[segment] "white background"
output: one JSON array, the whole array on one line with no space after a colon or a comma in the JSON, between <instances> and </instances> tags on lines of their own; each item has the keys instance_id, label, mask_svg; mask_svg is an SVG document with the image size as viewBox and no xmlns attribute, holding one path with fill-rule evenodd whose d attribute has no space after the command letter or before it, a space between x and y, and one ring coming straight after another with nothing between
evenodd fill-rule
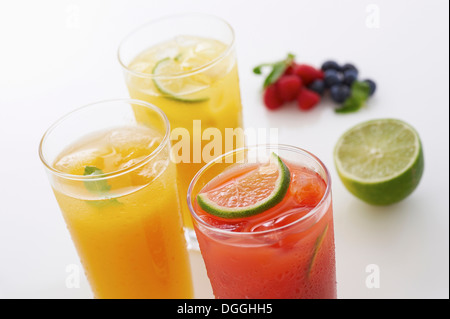
<instances>
[{"instance_id":1,"label":"white background","mask_svg":"<svg viewBox=\"0 0 450 319\"><path fill-rule=\"evenodd\" d=\"M411 1L351 0L280 0L276 1L254 0L203 1L199 0L91 1L64 0L52 1L22 1L4 0L0 5L0 298L91 298L89 287L83 276L78 288L66 284L72 265L79 266L79 261L38 157L38 144L43 133L56 119L75 108L99 100L128 96L116 56L118 43L132 29L152 19L173 13L200 12L215 14L227 20L235 28L245 127L279 127L279 141L305 148L320 157L331 171L334 202L338 291L338 298L449 298L449 162L449 2L444 0ZM332 159L332 150L340 134L361 121L382 117L392 117L405 120L417 129L424 145L425 173L416 191L403 202L387 207L372 207L358 200L344 188L336 173ZM353 114L336 114L330 101L326 101L310 112L300 112L294 104L276 112L266 111L261 100L260 88L264 78L251 74L252 67L260 63L284 58L287 52L295 52L298 61L318 66L330 57L341 63L352 62L359 68L362 76L376 79L378 90L365 109ZM197 297L212 297L198 256L193 256ZM366 266L376 264L380 271L380 288L368 288Z\"/></svg>"}]
</instances>

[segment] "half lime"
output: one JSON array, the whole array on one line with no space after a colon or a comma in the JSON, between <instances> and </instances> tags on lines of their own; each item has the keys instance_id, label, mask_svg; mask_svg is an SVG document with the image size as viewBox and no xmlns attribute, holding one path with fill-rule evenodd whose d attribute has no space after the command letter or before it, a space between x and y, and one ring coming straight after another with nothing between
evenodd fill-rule
<instances>
[{"instance_id":1,"label":"half lime","mask_svg":"<svg viewBox=\"0 0 450 319\"><path fill-rule=\"evenodd\" d=\"M377 119L358 124L343 134L336 144L334 152L334 159L337 171L343 183L349 191L362 200L372 205L388 205L401 201L413 192L419 183L424 169L424 160L421 141L417 132L412 126L398 119Z\"/></svg>"}]
</instances>

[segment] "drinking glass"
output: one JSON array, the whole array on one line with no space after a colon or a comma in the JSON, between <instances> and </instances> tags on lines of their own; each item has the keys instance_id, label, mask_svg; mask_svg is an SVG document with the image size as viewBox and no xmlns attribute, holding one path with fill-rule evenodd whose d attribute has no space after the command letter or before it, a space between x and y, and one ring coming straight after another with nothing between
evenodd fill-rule
<instances>
[{"instance_id":1,"label":"drinking glass","mask_svg":"<svg viewBox=\"0 0 450 319\"><path fill-rule=\"evenodd\" d=\"M172 155L178 171L178 186L181 198L185 198L189 184L197 171L206 163L227 151L244 146L244 135L242 129L242 115L234 31L227 22L217 17L205 14L180 14L159 19L148 23L131 32L121 43L118 50L119 61L124 71L125 81L131 97L157 105L166 113L172 127L171 138L174 150ZM187 204L182 200L183 217L189 248L198 249ZM215 139L216 147L208 146Z\"/></svg>"},{"instance_id":2,"label":"drinking glass","mask_svg":"<svg viewBox=\"0 0 450 319\"><path fill-rule=\"evenodd\" d=\"M98 102L82 107L61 118L46 131L39 146L39 154L48 174L49 180L86 274L95 298L193 298L193 290L187 246L185 241L176 180L176 168L170 157L169 123L164 113L156 107L146 102L128 99L121 99ZM145 114L145 118L136 121L136 113Z\"/></svg>"},{"instance_id":3,"label":"drinking glass","mask_svg":"<svg viewBox=\"0 0 450 319\"><path fill-rule=\"evenodd\" d=\"M194 227L215 298L272 298L295 299L318 298L331 299L336 298L336 280L334 235L331 184L330 176L326 167L316 156L302 149L287 145L261 145L232 150L204 166L193 179L188 190L187 202L194 221ZM225 172L234 172L232 176L242 176L240 172L248 172L250 165L259 165L266 162L272 152L276 153L290 169L291 178L288 191L283 199L284 203L293 200L297 201L299 194L303 203L311 202L308 207L299 205L294 208L281 203L273 208L277 212L270 215L271 219L265 220L260 217L263 213L230 221L223 218L216 218L202 210L197 201L197 195L214 179L213 185L229 185L233 179ZM322 187L315 201L309 200L318 187Z\"/></svg>"}]
</instances>

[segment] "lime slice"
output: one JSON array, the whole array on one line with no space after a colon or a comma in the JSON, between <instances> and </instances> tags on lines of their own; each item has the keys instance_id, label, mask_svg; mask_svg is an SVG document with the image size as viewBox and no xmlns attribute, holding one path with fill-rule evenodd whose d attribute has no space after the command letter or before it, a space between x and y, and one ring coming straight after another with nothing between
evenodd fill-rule
<instances>
[{"instance_id":1,"label":"lime slice","mask_svg":"<svg viewBox=\"0 0 450 319\"><path fill-rule=\"evenodd\" d=\"M209 87L211 83L208 77L201 73L183 76L182 73L187 71L180 60L178 56L174 58L168 57L158 61L153 68L152 72L156 77L153 78L153 82L156 88L167 98L181 102L194 103L204 102L210 99L206 95L205 97L203 90Z\"/></svg>"},{"instance_id":2,"label":"lime slice","mask_svg":"<svg viewBox=\"0 0 450 319\"><path fill-rule=\"evenodd\" d=\"M401 201L414 191L420 181L424 168L424 161L421 141L415 129L405 122L395 119L378 119L361 123L344 133L337 142L334 152L334 159L337 171L343 183L349 191L362 200L372 205L388 205Z\"/></svg>"},{"instance_id":3,"label":"lime slice","mask_svg":"<svg viewBox=\"0 0 450 319\"><path fill-rule=\"evenodd\" d=\"M224 218L239 218L251 216L266 211L282 201L286 194L290 183L290 171L283 161L273 152L270 157L270 161L266 164L261 165L257 168L214 189L201 193L197 197L197 201L201 208L207 212L213 215Z\"/></svg>"}]
</instances>

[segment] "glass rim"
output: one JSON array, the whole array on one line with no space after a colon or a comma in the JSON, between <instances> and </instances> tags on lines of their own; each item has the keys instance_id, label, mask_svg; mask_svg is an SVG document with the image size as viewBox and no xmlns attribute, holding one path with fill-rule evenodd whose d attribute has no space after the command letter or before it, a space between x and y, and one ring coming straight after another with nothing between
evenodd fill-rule
<instances>
[{"instance_id":1,"label":"glass rim","mask_svg":"<svg viewBox=\"0 0 450 319\"><path fill-rule=\"evenodd\" d=\"M331 193L331 177L327 168L319 158L310 152L296 146L284 144L257 144L254 145L243 147L230 151L219 156L202 167L196 174L189 185L187 193L187 202L189 210L196 221L204 227L213 232L236 237L242 237L264 235L285 230L297 225L318 213L327 200ZM258 149L258 148L286 150L287 151L292 151L303 154L311 159L323 169L326 179L326 189L321 199L317 205L306 214L298 219L288 224L270 229L261 231L252 232L248 231L244 232L236 232L229 230L218 228L211 225L202 220L197 214L192 205L192 200L194 199L191 194L196 183L203 173L210 167L216 164L215 161L222 158L229 156L235 153L251 149Z\"/></svg>"},{"instance_id":2,"label":"glass rim","mask_svg":"<svg viewBox=\"0 0 450 319\"><path fill-rule=\"evenodd\" d=\"M156 106L147 102L135 99L123 98L111 99L103 100L87 104L77 108L65 114L58 119L46 130L41 139L39 145L39 156L46 169L50 171L53 174L62 178L79 181L89 180L90 181L95 181L120 176L136 169L144 165L160 153L162 149L166 146L169 141L170 133L170 123L165 113ZM139 161L128 167L111 172L100 174L94 176L90 175L78 175L61 172L53 167L47 160L44 154L43 150L45 146L45 142L49 135L66 120L73 116L73 115L91 107L102 104L116 103L119 102L129 104L137 104L148 108L154 111L160 115L166 127L164 135L160 144L149 154Z\"/></svg>"},{"instance_id":3,"label":"glass rim","mask_svg":"<svg viewBox=\"0 0 450 319\"><path fill-rule=\"evenodd\" d=\"M179 14L173 14L154 19L135 28L128 33L121 41L117 50L117 56L119 63L124 70L136 76L145 78L156 79L173 79L192 76L205 70L215 65L225 58L233 49L235 45L235 32L231 25L225 20L215 15L203 13L181 13ZM164 74L156 75L135 71L131 69L124 63L122 54L121 53L122 49L126 42L129 39L143 29L157 23L164 21L181 18L190 16L195 17L195 16L212 18L223 23L230 31L232 38L226 49L217 57L201 66L188 71L172 74ZM140 52L135 53L139 54Z\"/></svg>"}]
</instances>

